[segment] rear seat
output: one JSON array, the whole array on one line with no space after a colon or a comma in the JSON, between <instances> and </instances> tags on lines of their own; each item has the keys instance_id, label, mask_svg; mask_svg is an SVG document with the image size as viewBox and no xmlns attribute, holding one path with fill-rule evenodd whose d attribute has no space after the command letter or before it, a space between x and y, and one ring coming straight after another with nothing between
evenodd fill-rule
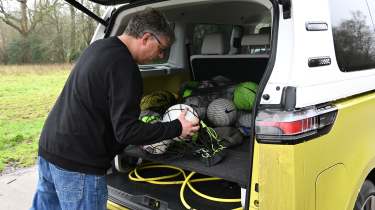
<instances>
[{"instance_id":1,"label":"rear seat","mask_svg":"<svg viewBox=\"0 0 375 210\"><path fill-rule=\"evenodd\" d=\"M218 75L224 76L236 82L251 81L259 83L261 79L269 59L269 54L265 50L262 55L261 53L253 54L223 54L225 51L224 38L219 34L211 34L206 36L203 40L201 51L202 55L193 55L190 59L194 81L209 80ZM261 46L266 49L269 49L269 36L266 34L255 34L253 35L246 35L242 38L241 45L241 51L247 49L251 49L256 46Z\"/></svg>"},{"instance_id":2,"label":"rear seat","mask_svg":"<svg viewBox=\"0 0 375 210\"><path fill-rule=\"evenodd\" d=\"M269 54L270 50L270 38L269 34L250 34L252 35L247 35L243 36L241 43L241 53L244 54L261 54L265 55Z\"/></svg>"},{"instance_id":3,"label":"rear seat","mask_svg":"<svg viewBox=\"0 0 375 210\"><path fill-rule=\"evenodd\" d=\"M212 55L219 55L224 54L226 50L225 47L225 42L224 37L222 34L218 33L213 33L215 34L209 34L205 36L202 43L201 52L202 55L197 55L197 57L206 57Z\"/></svg>"}]
</instances>

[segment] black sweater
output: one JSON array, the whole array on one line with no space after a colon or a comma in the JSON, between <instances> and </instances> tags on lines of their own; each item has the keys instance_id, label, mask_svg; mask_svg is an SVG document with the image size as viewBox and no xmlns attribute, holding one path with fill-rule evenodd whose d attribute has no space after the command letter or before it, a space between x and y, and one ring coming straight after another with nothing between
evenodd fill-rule
<instances>
[{"instance_id":1,"label":"black sweater","mask_svg":"<svg viewBox=\"0 0 375 210\"><path fill-rule=\"evenodd\" d=\"M85 50L75 65L61 93L49 115L44 125L39 142L39 155L56 165L66 169L85 173L103 175L110 166L110 163L116 154L120 153L127 145L132 144L137 145L154 143L166 139L173 138L181 134L182 127L178 119L168 123L147 124L138 120L140 110L139 106L143 90L142 78L137 65L133 59L127 47L116 37L96 41Z\"/></svg>"}]
</instances>

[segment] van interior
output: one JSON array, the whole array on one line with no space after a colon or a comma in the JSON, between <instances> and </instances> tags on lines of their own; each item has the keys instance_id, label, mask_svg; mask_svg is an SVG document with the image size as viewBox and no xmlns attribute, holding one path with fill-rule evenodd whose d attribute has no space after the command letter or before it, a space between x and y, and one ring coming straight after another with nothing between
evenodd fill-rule
<instances>
[{"instance_id":1,"label":"van interior","mask_svg":"<svg viewBox=\"0 0 375 210\"><path fill-rule=\"evenodd\" d=\"M153 64L139 66L144 80L144 95L150 94L155 91L166 90L177 96L178 102L182 102L181 87L185 82L194 81L199 83L203 81L211 81L216 77L225 78L231 86L244 82L260 83L268 64L271 52L272 24L273 7L269 1L255 0L206 0L202 1L168 1L132 8L117 8L117 17L109 36L119 35L123 32L132 13L147 7L154 7L163 12L174 28L176 40L170 49L166 58ZM193 208L200 209L233 209L243 206L239 200L244 195L241 189L248 189L249 180L249 172L251 153L249 147L250 139L249 135L242 135L241 143L234 146L229 146L223 149L223 153L208 160L181 153L149 154L139 146L128 146L121 155L116 156L116 170L112 170L108 177L109 200L132 209L185 209L180 194L182 184L155 184L147 182L134 181L129 178L129 173L134 174L135 167L139 176L155 179L177 173L176 168L182 169L187 173L196 172L192 179L215 177L221 179L202 182L191 182L195 189L205 195L225 199L237 199L237 202L219 202L210 200L198 195L186 187L182 193L186 202ZM202 91L206 94L210 94L221 88L207 87ZM167 181L181 180L185 179L184 175L180 174ZM169 165L167 167L141 167L155 164ZM207 125L212 127L209 121L205 119ZM251 109L244 112L251 113Z\"/></svg>"}]
</instances>

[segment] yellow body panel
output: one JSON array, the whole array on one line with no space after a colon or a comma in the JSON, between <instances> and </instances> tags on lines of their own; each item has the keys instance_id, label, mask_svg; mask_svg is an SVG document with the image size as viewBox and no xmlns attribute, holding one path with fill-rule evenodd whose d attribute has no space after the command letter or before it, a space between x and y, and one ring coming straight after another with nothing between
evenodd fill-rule
<instances>
[{"instance_id":1,"label":"yellow body panel","mask_svg":"<svg viewBox=\"0 0 375 210\"><path fill-rule=\"evenodd\" d=\"M130 210L126 208L113 202L108 200L107 205L107 210Z\"/></svg>"},{"instance_id":2,"label":"yellow body panel","mask_svg":"<svg viewBox=\"0 0 375 210\"><path fill-rule=\"evenodd\" d=\"M253 170L254 168L252 175L252 185L251 190L252 188L251 194L250 205L249 205L251 210L257 210L259 206L259 194L255 189L255 185L258 184L259 186L259 170L257 170L259 167L259 144L255 142L254 149L253 166Z\"/></svg>"},{"instance_id":3,"label":"yellow body panel","mask_svg":"<svg viewBox=\"0 0 375 210\"><path fill-rule=\"evenodd\" d=\"M346 192L342 190L338 190L332 193L331 189L340 189L340 186L344 186L347 179L348 174L344 164L337 164L319 174L317 179L316 186L316 209L338 209L337 202L345 201L346 197Z\"/></svg>"},{"instance_id":4,"label":"yellow body panel","mask_svg":"<svg viewBox=\"0 0 375 210\"><path fill-rule=\"evenodd\" d=\"M189 81L189 75L186 73L178 73L180 74L176 74L157 76L147 77L143 78L144 90L144 95L148 94L156 90L167 90L173 93L177 94L178 91L181 84L186 81Z\"/></svg>"},{"instance_id":5,"label":"yellow body panel","mask_svg":"<svg viewBox=\"0 0 375 210\"><path fill-rule=\"evenodd\" d=\"M375 166L375 129L373 120L375 119L375 94L371 93L339 101L335 103L338 109L338 114L331 131L327 134L296 145L283 145L259 144L259 206L261 210L352 210L359 190L366 177Z\"/></svg>"}]
</instances>

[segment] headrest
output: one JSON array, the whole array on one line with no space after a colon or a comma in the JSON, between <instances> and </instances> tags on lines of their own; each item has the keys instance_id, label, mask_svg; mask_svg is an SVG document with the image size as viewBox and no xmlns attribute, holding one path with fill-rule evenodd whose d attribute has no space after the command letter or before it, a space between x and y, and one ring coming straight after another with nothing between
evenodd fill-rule
<instances>
[{"instance_id":1,"label":"headrest","mask_svg":"<svg viewBox=\"0 0 375 210\"><path fill-rule=\"evenodd\" d=\"M259 34L269 34L267 35L271 34L271 27L263 27L259 29Z\"/></svg>"},{"instance_id":2,"label":"headrest","mask_svg":"<svg viewBox=\"0 0 375 210\"><path fill-rule=\"evenodd\" d=\"M242 37L241 46L254 46L265 45L269 45L270 43L270 38L268 34L253 34L249 35L246 35Z\"/></svg>"},{"instance_id":3,"label":"headrest","mask_svg":"<svg viewBox=\"0 0 375 210\"><path fill-rule=\"evenodd\" d=\"M225 49L224 42L224 38L222 34L217 34L209 34L204 37L202 44L201 50L201 54L224 54Z\"/></svg>"}]
</instances>

